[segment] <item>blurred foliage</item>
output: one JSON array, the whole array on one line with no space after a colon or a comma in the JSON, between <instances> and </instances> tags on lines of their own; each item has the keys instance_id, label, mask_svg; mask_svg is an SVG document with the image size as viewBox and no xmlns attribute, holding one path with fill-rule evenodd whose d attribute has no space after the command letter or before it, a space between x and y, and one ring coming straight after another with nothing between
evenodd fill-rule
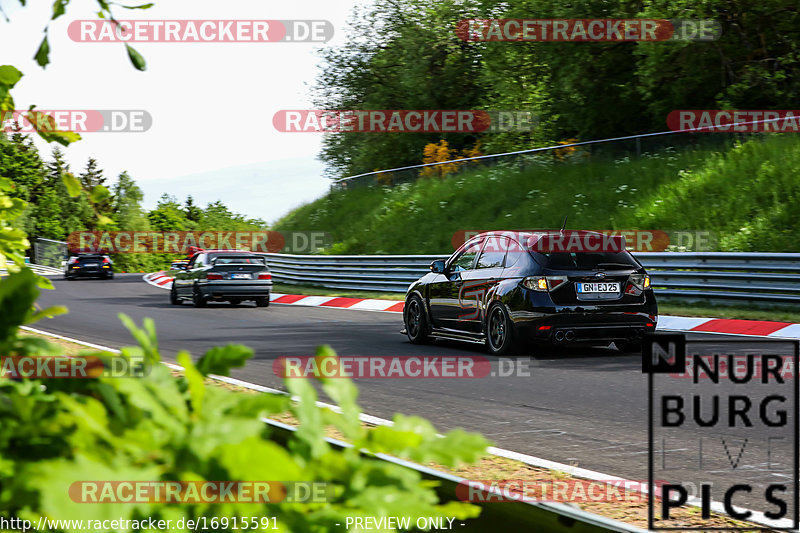
<instances>
[{"instance_id":1,"label":"blurred foliage","mask_svg":"<svg viewBox=\"0 0 800 533\"><path fill-rule=\"evenodd\" d=\"M423 480L419 472L373 458L376 452L388 453L424 463L431 461L450 466L477 460L485 451L487 443L482 437L457 430L440 437L426 420L396 415L393 426L367 429L360 422L356 386L347 378L320 379L320 385L341 411L316 406L317 390L307 379L286 380L287 389L299 399L291 402L287 395L238 393L204 383L206 374L227 375L232 367L242 367L254 352L241 344L214 348L194 363L188 352L180 352L176 358L185 370L179 378L161 363L155 329L149 318L139 327L123 314L121 318L139 344L122 350L121 357L144 359L152 370L145 378L102 377L90 379L0 380L0 516L36 521L42 516L50 519L125 520L233 517L274 517L281 532L339 531L347 516L409 516L413 523L417 517L456 517L461 520L477 516L479 508L464 502L440 503L433 483ZM89 505L72 500L69 486L78 481L223 481L325 482L328 501L251 503L108 503ZM56 355L59 349L40 338L17 337L16 326L27 321L23 305L19 312L3 313L0 343L4 354L36 356ZM261 421L262 416L290 413L300 422L299 429L287 438L275 440L272 429ZM25 303L32 304L36 295L29 269L0 281L0 302L14 284L27 288ZM341 450L329 445L324 435L329 426L341 432L355 446ZM320 347L317 357L336 357L330 347ZM64 526L64 532L82 531ZM80 355L104 356L86 351Z\"/></svg>"}]
</instances>

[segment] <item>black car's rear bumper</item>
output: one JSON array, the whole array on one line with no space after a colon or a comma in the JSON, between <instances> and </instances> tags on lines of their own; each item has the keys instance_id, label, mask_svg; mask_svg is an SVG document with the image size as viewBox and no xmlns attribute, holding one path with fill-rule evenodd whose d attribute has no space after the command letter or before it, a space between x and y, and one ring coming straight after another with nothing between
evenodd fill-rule
<instances>
[{"instance_id":1,"label":"black car's rear bumper","mask_svg":"<svg viewBox=\"0 0 800 533\"><path fill-rule=\"evenodd\" d=\"M113 270L109 268L79 268L75 269L71 268L65 271L65 275L72 277L107 277L113 275Z\"/></svg>"},{"instance_id":2,"label":"black car's rear bumper","mask_svg":"<svg viewBox=\"0 0 800 533\"><path fill-rule=\"evenodd\" d=\"M615 304L610 302L569 306L555 306L546 294L541 295L542 301L526 301L516 309L510 309L510 316L521 339L558 342L589 342L639 339L644 333L656 331L658 309L651 290L645 296L642 303Z\"/></svg>"},{"instance_id":3,"label":"black car's rear bumper","mask_svg":"<svg viewBox=\"0 0 800 533\"><path fill-rule=\"evenodd\" d=\"M584 321L578 320L554 324L549 320L543 320L517 328L518 334L524 339L551 342L593 342L623 340L633 340L641 338L644 334L655 331L656 321L633 321L626 323L611 323L607 324L597 323L588 324Z\"/></svg>"}]
</instances>

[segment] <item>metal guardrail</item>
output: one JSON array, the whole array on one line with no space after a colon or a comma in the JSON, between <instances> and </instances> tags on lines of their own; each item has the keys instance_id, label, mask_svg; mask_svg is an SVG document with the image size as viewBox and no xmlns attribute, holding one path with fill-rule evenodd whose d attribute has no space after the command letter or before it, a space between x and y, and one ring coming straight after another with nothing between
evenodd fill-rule
<instances>
[{"instance_id":1,"label":"metal guardrail","mask_svg":"<svg viewBox=\"0 0 800 533\"><path fill-rule=\"evenodd\" d=\"M684 299L707 300L740 300L771 303L800 303L800 253L689 252L647 252L634 254L651 276L652 284L658 295ZM429 271L429 265L434 259L445 259L448 255L382 255L360 256L267 254L274 281L291 284L316 285L330 288L398 292L404 292L411 283Z\"/></svg>"},{"instance_id":2,"label":"metal guardrail","mask_svg":"<svg viewBox=\"0 0 800 533\"><path fill-rule=\"evenodd\" d=\"M26 262L26 266L30 268L35 273L39 275L45 276L52 275L58 275L63 274L63 270L58 268L54 268L49 266ZM3 267L0 271L0 275L5 275L8 271Z\"/></svg>"},{"instance_id":3,"label":"metal guardrail","mask_svg":"<svg viewBox=\"0 0 800 533\"><path fill-rule=\"evenodd\" d=\"M473 503L481 507L481 514L476 518L464 520L457 531L464 532L511 531L534 531L542 533L646 533L646 531L635 526L590 513L577 507L561 503L518 501L510 501L496 490L486 494L485 501ZM436 491L443 502L458 501L457 488L465 479L384 454L378 453L373 456L378 459L420 472L423 478L437 483ZM263 419L272 429L272 438L284 444L290 439L295 428L273 420ZM325 438L334 448L342 449L352 445L330 438Z\"/></svg>"}]
</instances>

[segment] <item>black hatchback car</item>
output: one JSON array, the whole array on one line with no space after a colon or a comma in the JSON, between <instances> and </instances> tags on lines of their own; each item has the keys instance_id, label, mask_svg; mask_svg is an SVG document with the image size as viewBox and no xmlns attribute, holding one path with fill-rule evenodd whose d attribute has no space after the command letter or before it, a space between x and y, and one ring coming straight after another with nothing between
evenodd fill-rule
<instances>
[{"instance_id":1,"label":"black hatchback car","mask_svg":"<svg viewBox=\"0 0 800 533\"><path fill-rule=\"evenodd\" d=\"M501 355L535 342L608 345L612 342L623 351L639 349L643 333L655 331L657 319L657 306L650 279L642 265L625 249L624 238L592 232L508 232L483 233L466 242L449 259L433 261L430 273L410 285L406 296L404 312L405 332L412 343L424 343L431 337L485 343L491 353Z\"/></svg>"},{"instance_id":2,"label":"black hatchback car","mask_svg":"<svg viewBox=\"0 0 800 533\"><path fill-rule=\"evenodd\" d=\"M94 277L106 279L112 279L114 276L113 262L109 256L100 254L77 254L69 257L64 266L64 278L68 280L72 280L78 277Z\"/></svg>"}]
</instances>

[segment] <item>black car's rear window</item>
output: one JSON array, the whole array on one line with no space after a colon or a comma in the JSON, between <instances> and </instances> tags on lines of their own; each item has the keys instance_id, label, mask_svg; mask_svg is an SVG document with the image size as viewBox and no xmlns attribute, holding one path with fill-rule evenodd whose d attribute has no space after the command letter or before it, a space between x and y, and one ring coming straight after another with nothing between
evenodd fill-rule
<instances>
[{"instance_id":1,"label":"black car's rear window","mask_svg":"<svg viewBox=\"0 0 800 533\"><path fill-rule=\"evenodd\" d=\"M601 268L606 270L638 268L639 266L633 257L627 252L568 252L536 253L537 259L547 268L557 270L589 270Z\"/></svg>"},{"instance_id":2,"label":"black car's rear window","mask_svg":"<svg viewBox=\"0 0 800 533\"><path fill-rule=\"evenodd\" d=\"M101 261L105 258L104 257L100 255L92 255L90 256L87 255L83 256L78 256L77 259L80 262L96 262Z\"/></svg>"}]
</instances>

